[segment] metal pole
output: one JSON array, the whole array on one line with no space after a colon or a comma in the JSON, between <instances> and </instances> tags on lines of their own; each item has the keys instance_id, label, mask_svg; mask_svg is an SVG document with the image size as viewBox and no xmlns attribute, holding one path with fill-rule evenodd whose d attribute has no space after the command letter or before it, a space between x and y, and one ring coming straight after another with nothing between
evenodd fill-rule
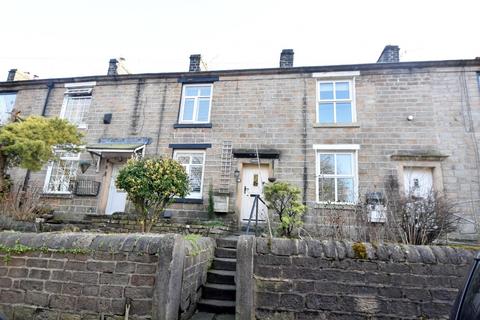
<instances>
[{"instance_id":1,"label":"metal pole","mask_svg":"<svg viewBox=\"0 0 480 320\"><path fill-rule=\"evenodd\" d=\"M258 208L259 204L258 201L259 195L256 195L255 199L256 211L256 221L255 230L255 234L257 237L258 223Z\"/></svg>"}]
</instances>

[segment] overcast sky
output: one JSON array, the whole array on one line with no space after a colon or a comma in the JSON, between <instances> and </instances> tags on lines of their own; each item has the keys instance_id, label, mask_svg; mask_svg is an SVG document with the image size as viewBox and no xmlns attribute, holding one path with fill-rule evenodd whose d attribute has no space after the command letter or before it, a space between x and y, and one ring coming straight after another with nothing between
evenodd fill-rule
<instances>
[{"instance_id":1,"label":"overcast sky","mask_svg":"<svg viewBox=\"0 0 480 320\"><path fill-rule=\"evenodd\" d=\"M401 61L460 59L472 59L480 55L479 24L480 0L437 1L407 0L388 1L358 0L329 1L323 0L237 0L130 0L0 0L0 35L2 40L0 48L0 81L5 81L9 69L15 68L33 73L43 78L106 74L109 58L124 57L132 73L188 71L189 54L201 53L210 70L277 67L280 53L283 48L292 48L295 52L295 66L344 64L375 62L386 44L400 45Z\"/></svg>"}]
</instances>

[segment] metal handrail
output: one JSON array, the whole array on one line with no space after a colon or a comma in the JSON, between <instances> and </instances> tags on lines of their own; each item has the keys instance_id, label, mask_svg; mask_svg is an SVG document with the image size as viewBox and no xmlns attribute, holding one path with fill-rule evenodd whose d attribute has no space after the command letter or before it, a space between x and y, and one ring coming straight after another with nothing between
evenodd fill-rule
<instances>
[{"instance_id":1,"label":"metal handrail","mask_svg":"<svg viewBox=\"0 0 480 320\"><path fill-rule=\"evenodd\" d=\"M246 230L245 234L249 235L250 225L252 221L254 210L255 212L255 235L257 235L258 225L258 204L260 200L265 206L266 204L259 194L251 194L250 196L255 198L253 203L252 207L248 221Z\"/></svg>"}]
</instances>

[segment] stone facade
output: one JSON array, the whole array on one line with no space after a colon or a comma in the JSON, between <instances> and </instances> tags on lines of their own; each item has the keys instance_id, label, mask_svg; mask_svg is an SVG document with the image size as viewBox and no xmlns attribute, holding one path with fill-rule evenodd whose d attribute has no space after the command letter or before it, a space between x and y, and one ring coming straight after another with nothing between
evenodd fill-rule
<instances>
[{"instance_id":1,"label":"stone facade","mask_svg":"<svg viewBox=\"0 0 480 320\"><path fill-rule=\"evenodd\" d=\"M239 223L244 190L243 173L248 166L257 165L256 150L273 150L278 157L260 157L259 161L268 171L270 177L296 184L301 188L308 211L305 217L305 228L312 234L319 234L323 219L324 206L317 202L316 171L316 145L358 145L357 179L358 201L363 201L367 192L384 191L386 180L391 176L403 182L402 172L405 167L434 167L437 187L452 201L459 204L458 210L469 228L464 228L466 233L477 234L475 225L478 215L476 202L480 197L480 165L478 151L478 135L480 96L478 77L480 62L473 60L389 63L319 67L289 67L269 69L103 76L44 80L20 81L0 83L0 90L18 91L15 107L24 115L41 114L47 93L47 83L53 83L45 113L49 117L60 115L67 83L94 82L91 105L86 116L85 145L94 144L105 138L148 137L150 142L145 149L146 156L172 156L172 146L201 144L205 154L203 185L203 198L192 203L179 203L173 206L171 220L184 224L199 219L209 219L206 213L209 186L224 199L228 198L228 213L221 215L222 219ZM317 122L316 106L318 81L325 79L346 79L353 79L356 121L343 125L322 125ZM108 197L112 165L121 158L102 158L97 169L95 164L77 178L94 180L100 183L99 196L46 195L57 212L75 216L94 213L103 215ZM201 126L178 125L183 83L214 83L209 124ZM233 149L250 150L250 157L234 157L229 168L225 171L222 166L222 154L226 142L231 142ZM44 184L46 170L31 174L30 183ZM17 170L11 174L23 183L24 172ZM103 123L105 113L113 114L110 124ZM92 161L88 152L83 152L80 159ZM228 181L226 185L220 183L226 173ZM335 207L350 210L351 205ZM233 176L236 169L240 178Z\"/></svg>"},{"instance_id":2,"label":"stone facade","mask_svg":"<svg viewBox=\"0 0 480 320\"><path fill-rule=\"evenodd\" d=\"M237 314L240 319L251 319L249 307L253 306L256 319L293 319L447 319L452 305L474 258L474 252L450 247L407 246L392 244L377 245L346 242L307 240L267 239L263 238L241 237L239 241L239 251L247 253L238 255L238 263L245 266L245 274L237 276L237 288L254 281L254 289L244 288L244 297L237 301ZM248 264L253 265L253 271L249 271Z\"/></svg>"},{"instance_id":3,"label":"stone facade","mask_svg":"<svg viewBox=\"0 0 480 320\"><path fill-rule=\"evenodd\" d=\"M0 236L0 242L2 246L0 257L4 262L0 268L0 316L13 320L48 319L108 319L124 319L127 312L130 319L178 319L178 314L189 315L195 310L196 303L199 299L199 289L205 282L207 270L213 258L214 241L208 238L198 238L195 242L187 241L177 235L114 235L65 233L31 234L2 232ZM22 245L31 248L25 252L5 253L6 248L17 248Z\"/></svg>"}]
</instances>

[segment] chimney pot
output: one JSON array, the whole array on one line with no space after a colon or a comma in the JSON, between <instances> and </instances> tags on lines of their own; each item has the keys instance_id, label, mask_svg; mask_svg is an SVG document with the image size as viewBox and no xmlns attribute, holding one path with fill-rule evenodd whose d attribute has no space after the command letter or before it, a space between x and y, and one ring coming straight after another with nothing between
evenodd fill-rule
<instances>
[{"instance_id":1,"label":"chimney pot","mask_svg":"<svg viewBox=\"0 0 480 320\"><path fill-rule=\"evenodd\" d=\"M192 54L190 57L189 72L197 72L201 71L200 65L201 63L201 55L199 54Z\"/></svg>"},{"instance_id":2,"label":"chimney pot","mask_svg":"<svg viewBox=\"0 0 480 320\"><path fill-rule=\"evenodd\" d=\"M109 67L107 73L107 75L113 75L130 74L129 70L126 68L125 63L126 59L121 57L119 58L113 58L109 60Z\"/></svg>"},{"instance_id":3,"label":"chimney pot","mask_svg":"<svg viewBox=\"0 0 480 320\"><path fill-rule=\"evenodd\" d=\"M383 50L379 58L378 57L377 63L396 63L400 62L399 53L399 46L395 45L387 45Z\"/></svg>"},{"instance_id":4,"label":"chimney pot","mask_svg":"<svg viewBox=\"0 0 480 320\"><path fill-rule=\"evenodd\" d=\"M279 64L280 68L288 68L293 67L294 52L293 49L283 49L281 53L280 58Z\"/></svg>"}]
</instances>

